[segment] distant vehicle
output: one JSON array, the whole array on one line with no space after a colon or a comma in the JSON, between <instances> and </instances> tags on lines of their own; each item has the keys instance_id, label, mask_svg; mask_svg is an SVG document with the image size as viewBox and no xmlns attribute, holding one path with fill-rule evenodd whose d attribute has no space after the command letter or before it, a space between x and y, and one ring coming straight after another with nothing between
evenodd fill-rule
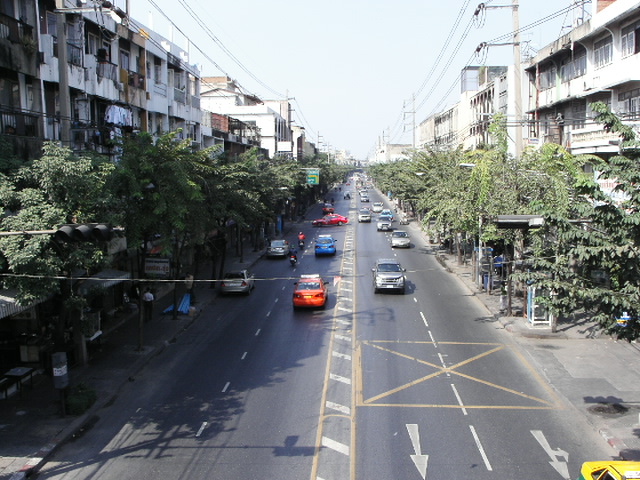
<instances>
[{"instance_id":1,"label":"distant vehicle","mask_svg":"<svg viewBox=\"0 0 640 480\"><path fill-rule=\"evenodd\" d=\"M384 207L382 202L375 202L373 203L373 207L372 209L374 213L381 213Z\"/></svg>"},{"instance_id":2,"label":"distant vehicle","mask_svg":"<svg viewBox=\"0 0 640 480\"><path fill-rule=\"evenodd\" d=\"M247 270L240 270L238 271L232 271L225 273L221 285L220 292L223 294L231 294L235 293L248 295L255 287L255 282L254 275Z\"/></svg>"},{"instance_id":3,"label":"distant vehicle","mask_svg":"<svg viewBox=\"0 0 640 480\"><path fill-rule=\"evenodd\" d=\"M394 213L389 209L383 209L380 213L381 215L385 215L390 216L392 221L394 220Z\"/></svg>"},{"instance_id":4,"label":"distant vehicle","mask_svg":"<svg viewBox=\"0 0 640 480\"><path fill-rule=\"evenodd\" d=\"M267 248L266 255L267 257L272 258L279 257L286 258L289 253L290 248L289 244L287 240L272 240Z\"/></svg>"},{"instance_id":5,"label":"distant vehicle","mask_svg":"<svg viewBox=\"0 0 640 480\"><path fill-rule=\"evenodd\" d=\"M327 214L323 218L314 220L312 222L312 226L318 226L337 225L341 226L342 225L348 223L348 219L342 215L336 214Z\"/></svg>"},{"instance_id":6,"label":"distant vehicle","mask_svg":"<svg viewBox=\"0 0 640 480\"><path fill-rule=\"evenodd\" d=\"M324 308L326 305L328 295L327 290L327 285L320 276L319 274L310 274L308 275L301 275L300 279L295 284L292 301L294 308L305 307L320 307Z\"/></svg>"},{"instance_id":7,"label":"distant vehicle","mask_svg":"<svg viewBox=\"0 0 640 480\"><path fill-rule=\"evenodd\" d=\"M364 208L359 210L358 217L358 222L360 223L365 222L370 223L372 220L372 218L370 210L366 208Z\"/></svg>"},{"instance_id":8,"label":"distant vehicle","mask_svg":"<svg viewBox=\"0 0 640 480\"><path fill-rule=\"evenodd\" d=\"M406 271L397 260L391 259L378 259L372 269L373 275L373 283L374 293L377 293L382 290L394 290L399 291L404 294L406 281L404 273Z\"/></svg>"},{"instance_id":9,"label":"distant vehicle","mask_svg":"<svg viewBox=\"0 0 640 480\"><path fill-rule=\"evenodd\" d=\"M369 196L366 194L363 195L362 194L360 198L361 202L370 202Z\"/></svg>"},{"instance_id":10,"label":"distant vehicle","mask_svg":"<svg viewBox=\"0 0 640 480\"><path fill-rule=\"evenodd\" d=\"M334 213L334 206L330 203L325 203L322 208L322 211L323 215L331 214Z\"/></svg>"},{"instance_id":11,"label":"distant vehicle","mask_svg":"<svg viewBox=\"0 0 640 480\"><path fill-rule=\"evenodd\" d=\"M580 475L577 480L621 480L640 479L640 462L636 461L597 461L595 462L584 462L581 468Z\"/></svg>"},{"instance_id":12,"label":"distant vehicle","mask_svg":"<svg viewBox=\"0 0 640 480\"><path fill-rule=\"evenodd\" d=\"M324 255L336 255L336 240L329 235L320 235L315 241L315 256Z\"/></svg>"},{"instance_id":13,"label":"distant vehicle","mask_svg":"<svg viewBox=\"0 0 640 480\"><path fill-rule=\"evenodd\" d=\"M378 217L377 226L377 231L388 231L392 230L392 217L391 217L387 215L382 215L382 214Z\"/></svg>"},{"instance_id":14,"label":"distant vehicle","mask_svg":"<svg viewBox=\"0 0 640 480\"><path fill-rule=\"evenodd\" d=\"M410 248L410 244L411 244L409 235L406 231L396 230L391 235L391 247L399 247Z\"/></svg>"}]
</instances>

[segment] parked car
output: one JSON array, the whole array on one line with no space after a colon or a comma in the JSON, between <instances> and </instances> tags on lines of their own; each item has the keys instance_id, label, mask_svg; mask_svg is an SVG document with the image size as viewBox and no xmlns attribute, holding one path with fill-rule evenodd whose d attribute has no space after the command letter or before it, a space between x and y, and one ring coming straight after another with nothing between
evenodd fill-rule
<instances>
[{"instance_id":1,"label":"parked car","mask_svg":"<svg viewBox=\"0 0 640 480\"><path fill-rule=\"evenodd\" d=\"M411 243L410 238L407 232L400 230L395 230L391 235L391 247L400 247L409 248Z\"/></svg>"},{"instance_id":2,"label":"parked car","mask_svg":"<svg viewBox=\"0 0 640 480\"><path fill-rule=\"evenodd\" d=\"M374 202L372 207L372 211L375 213L381 213L384 207L383 203L381 202Z\"/></svg>"},{"instance_id":3,"label":"parked car","mask_svg":"<svg viewBox=\"0 0 640 480\"><path fill-rule=\"evenodd\" d=\"M348 223L348 219L342 215L336 214L330 214L326 215L320 219L312 220L312 226L342 225Z\"/></svg>"},{"instance_id":4,"label":"parked car","mask_svg":"<svg viewBox=\"0 0 640 480\"><path fill-rule=\"evenodd\" d=\"M328 295L327 290L327 285L320 276L319 274L309 274L307 275L301 275L300 279L295 284L292 301L294 308L305 307L320 307L324 308L326 305Z\"/></svg>"},{"instance_id":5,"label":"parked car","mask_svg":"<svg viewBox=\"0 0 640 480\"><path fill-rule=\"evenodd\" d=\"M226 272L221 283L221 287L220 292L223 294L230 294L235 293L248 295L255 286L255 276L245 269L245 270L234 271Z\"/></svg>"},{"instance_id":6,"label":"parked car","mask_svg":"<svg viewBox=\"0 0 640 480\"><path fill-rule=\"evenodd\" d=\"M324 255L336 255L336 240L329 235L320 235L315 241L315 256Z\"/></svg>"},{"instance_id":7,"label":"parked car","mask_svg":"<svg viewBox=\"0 0 640 480\"><path fill-rule=\"evenodd\" d=\"M323 215L331 214L334 213L334 206L330 203L325 203L322 208L322 211Z\"/></svg>"},{"instance_id":8,"label":"parked car","mask_svg":"<svg viewBox=\"0 0 640 480\"><path fill-rule=\"evenodd\" d=\"M377 231L388 231L392 230L392 219L390 216L386 215L381 215L378 217L377 226Z\"/></svg>"},{"instance_id":9,"label":"parked car","mask_svg":"<svg viewBox=\"0 0 640 480\"><path fill-rule=\"evenodd\" d=\"M377 293L382 290L394 290L399 291L404 294L406 279L404 273L406 271L397 260L391 259L378 259L372 268L373 276L373 283L374 293Z\"/></svg>"},{"instance_id":10,"label":"parked car","mask_svg":"<svg viewBox=\"0 0 640 480\"><path fill-rule=\"evenodd\" d=\"M286 258L289 253L290 248L289 244L287 240L272 240L267 248L266 255L267 257L272 258L279 257Z\"/></svg>"},{"instance_id":11,"label":"parked car","mask_svg":"<svg viewBox=\"0 0 640 480\"><path fill-rule=\"evenodd\" d=\"M370 210L366 208L363 208L359 210L358 217L358 221L359 223L366 222L370 223L372 220L372 218Z\"/></svg>"}]
</instances>

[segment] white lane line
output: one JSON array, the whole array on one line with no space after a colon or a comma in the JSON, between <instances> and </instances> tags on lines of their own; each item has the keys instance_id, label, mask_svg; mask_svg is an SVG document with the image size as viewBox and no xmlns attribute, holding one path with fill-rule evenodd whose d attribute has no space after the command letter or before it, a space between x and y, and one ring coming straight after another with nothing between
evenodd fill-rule
<instances>
[{"instance_id":1,"label":"white lane line","mask_svg":"<svg viewBox=\"0 0 640 480\"><path fill-rule=\"evenodd\" d=\"M339 324L350 326L351 324L351 322L350 321L346 321L338 318L337 320L336 318L336 323L341 323Z\"/></svg>"},{"instance_id":2,"label":"white lane line","mask_svg":"<svg viewBox=\"0 0 640 480\"><path fill-rule=\"evenodd\" d=\"M346 415L350 415L351 409L350 411L350 407L346 406L336 403L328 401L326 403L326 407L340 412Z\"/></svg>"},{"instance_id":3,"label":"white lane line","mask_svg":"<svg viewBox=\"0 0 640 480\"><path fill-rule=\"evenodd\" d=\"M467 410L464 407L464 405L458 392L454 384L451 384L451 386L453 390L457 400L460 406L463 407L462 410L463 414L466 415L468 414Z\"/></svg>"},{"instance_id":4,"label":"white lane line","mask_svg":"<svg viewBox=\"0 0 640 480\"><path fill-rule=\"evenodd\" d=\"M277 296L274 301L276 304L279 300L279 299Z\"/></svg>"},{"instance_id":5,"label":"white lane line","mask_svg":"<svg viewBox=\"0 0 640 480\"><path fill-rule=\"evenodd\" d=\"M426 318L424 314L422 313L424 312L420 312L420 315L422 319L425 326L427 327L429 326Z\"/></svg>"},{"instance_id":6,"label":"white lane line","mask_svg":"<svg viewBox=\"0 0 640 480\"><path fill-rule=\"evenodd\" d=\"M349 446L339 442L333 440L323 436L322 439L322 446L326 447L343 454L349 456Z\"/></svg>"},{"instance_id":7,"label":"white lane line","mask_svg":"<svg viewBox=\"0 0 640 480\"><path fill-rule=\"evenodd\" d=\"M413 297L414 302L417 303L418 301L416 297Z\"/></svg>"},{"instance_id":8,"label":"white lane line","mask_svg":"<svg viewBox=\"0 0 640 480\"><path fill-rule=\"evenodd\" d=\"M241 360L244 360L246 357L248 353L249 352L244 352L241 358Z\"/></svg>"},{"instance_id":9,"label":"white lane line","mask_svg":"<svg viewBox=\"0 0 640 480\"><path fill-rule=\"evenodd\" d=\"M351 342L351 337L346 336L338 334L336 334L334 338L346 341Z\"/></svg>"},{"instance_id":10,"label":"white lane line","mask_svg":"<svg viewBox=\"0 0 640 480\"><path fill-rule=\"evenodd\" d=\"M331 373L330 375L330 379L344 383L348 385L351 385L351 381L349 378L334 374Z\"/></svg>"},{"instance_id":11,"label":"white lane line","mask_svg":"<svg viewBox=\"0 0 640 480\"><path fill-rule=\"evenodd\" d=\"M436 343L432 333L429 329L428 333L430 337L432 342L437 349L437 343Z\"/></svg>"},{"instance_id":12,"label":"white lane line","mask_svg":"<svg viewBox=\"0 0 640 480\"><path fill-rule=\"evenodd\" d=\"M200 436L206 427L208 423L208 422L205 421L204 423L203 421L198 431L195 436L198 437Z\"/></svg>"},{"instance_id":13,"label":"white lane line","mask_svg":"<svg viewBox=\"0 0 640 480\"><path fill-rule=\"evenodd\" d=\"M333 350L332 355L335 357L344 359L349 360L351 360L351 356L347 354L340 353Z\"/></svg>"},{"instance_id":14,"label":"white lane line","mask_svg":"<svg viewBox=\"0 0 640 480\"><path fill-rule=\"evenodd\" d=\"M473 426L471 425L469 426L477 446L480 452L484 462L487 469L487 470L492 471L492 468L490 463L485 452L477 434Z\"/></svg>"},{"instance_id":15,"label":"white lane line","mask_svg":"<svg viewBox=\"0 0 640 480\"><path fill-rule=\"evenodd\" d=\"M255 336L258 336L260 334L261 330L262 329L258 329L255 334Z\"/></svg>"},{"instance_id":16,"label":"white lane line","mask_svg":"<svg viewBox=\"0 0 640 480\"><path fill-rule=\"evenodd\" d=\"M271 314L271 311L268 311L266 315L268 318Z\"/></svg>"},{"instance_id":17,"label":"white lane line","mask_svg":"<svg viewBox=\"0 0 640 480\"><path fill-rule=\"evenodd\" d=\"M230 386L230 382L227 382L222 390L222 393L225 393L229 387Z\"/></svg>"},{"instance_id":18,"label":"white lane line","mask_svg":"<svg viewBox=\"0 0 640 480\"><path fill-rule=\"evenodd\" d=\"M352 311L352 309L351 308L347 308L340 306L338 306L337 309L339 311L348 312L346 313L351 313Z\"/></svg>"}]
</instances>

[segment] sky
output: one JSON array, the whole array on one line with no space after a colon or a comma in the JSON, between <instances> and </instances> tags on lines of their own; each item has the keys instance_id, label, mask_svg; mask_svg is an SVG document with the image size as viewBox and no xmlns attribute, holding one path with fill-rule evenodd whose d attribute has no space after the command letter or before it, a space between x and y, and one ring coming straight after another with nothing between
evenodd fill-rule
<instances>
[{"instance_id":1,"label":"sky","mask_svg":"<svg viewBox=\"0 0 640 480\"><path fill-rule=\"evenodd\" d=\"M245 91L266 100L291 99L294 123L305 128L307 139L324 150L347 150L359 161L371 157L379 143L412 143L412 126L456 103L460 90L460 72L466 65L507 65L513 62L512 45L496 45L513 42L512 0L486 0L480 15L474 16L480 0L323 0L319 2L275 0L245 0L237 2L210 0L130 0L130 17L189 51L189 63L199 65L202 76L226 75L237 81ZM591 12L592 4L570 10L576 0L518 0L523 59L566 33L577 15ZM474 53L482 41L493 45ZM115 0L114 4L125 10L125 0Z\"/></svg>"}]
</instances>

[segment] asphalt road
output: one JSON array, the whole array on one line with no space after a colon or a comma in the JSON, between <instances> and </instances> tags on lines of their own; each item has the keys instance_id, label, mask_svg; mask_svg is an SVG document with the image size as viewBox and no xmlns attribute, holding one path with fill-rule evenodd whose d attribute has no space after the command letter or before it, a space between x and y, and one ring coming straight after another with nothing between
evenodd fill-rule
<instances>
[{"instance_id":1,"label":"asphalt road","mask_svg":"<svg viewBox=\"0 0 640 480\"><path fill-rule=\"evenodd\" d=\"M146 367L84 435L61 448L38 474L41 479L211 478L240 480L261 479L295 480L302 479L457 479L575 478L582 461L609 456L600 438L554 394L518 347L456 278L443 270L417 235L411 249L392 250L386 233L376 231L375 224L358 224L355 217L361 202L356 198L336 202L336 213L350 214L351 224L339 227L306 228L308 246L295 269L285 260L262 260L254 267L258 285L249 297L218 297L187 332ZM319 273L331 282L329 304L325 310L292 310L291 293L296 276L304 273ZM408 287L406 294L373 294L370 268L377 257L396 256L407 269ZM331 233L339 242L336 257L314 258L311 239L317 234ZM372 191L371 203L380 198Z\"/></svg>"}]
</instances>

